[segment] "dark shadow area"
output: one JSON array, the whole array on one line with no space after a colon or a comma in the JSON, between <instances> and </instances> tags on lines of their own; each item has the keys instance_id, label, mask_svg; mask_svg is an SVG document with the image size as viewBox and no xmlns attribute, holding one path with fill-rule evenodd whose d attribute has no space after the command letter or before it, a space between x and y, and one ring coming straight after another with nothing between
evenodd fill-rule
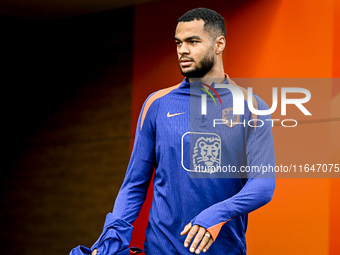
<instances>
[{"instance_id":1,"label":"dark shadow area","mask_svg":"<svg viewBox=\"0 0 340 255\"><path fill-rule=\"evenodd\" d=\"M99 235L105 218L105 214L112 210L113 203L124 176L129 157L131 102L133 19L134 8L125 8L116 10L51 21L26 19L14 17L0 16L1 40L1 62L3 67L0 78L4 105L3 124L3 132L4 163L1 169L1 198L0 203L2 254L66 254L77 244L91 245Z\"/></svg>"}]
</instances>

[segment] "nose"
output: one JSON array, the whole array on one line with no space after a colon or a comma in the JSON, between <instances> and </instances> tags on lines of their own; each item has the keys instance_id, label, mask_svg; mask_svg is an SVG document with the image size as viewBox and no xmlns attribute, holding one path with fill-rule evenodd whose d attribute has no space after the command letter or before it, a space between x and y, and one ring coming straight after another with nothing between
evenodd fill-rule
<instances>
[{"instance_id":1,"label":"nose","mask_svg":"<svg viewBox=\"0 0 340 255\"><path fill-rule=\"evenodd\" d=\"M182 55L186 54L187 56L190 52L189 48L187 44L188 43L183 42L185 43L182 43L182 44L178 46L177 50L178 54Z\"/></svg>"}]
</instances>

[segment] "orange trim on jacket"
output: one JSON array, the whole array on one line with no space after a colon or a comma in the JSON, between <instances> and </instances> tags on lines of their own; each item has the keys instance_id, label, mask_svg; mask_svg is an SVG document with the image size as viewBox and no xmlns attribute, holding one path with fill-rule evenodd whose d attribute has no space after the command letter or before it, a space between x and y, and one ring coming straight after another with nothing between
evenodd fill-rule
<instances>
[{"instance_id":1,"label":"orange trim on jacket","mask_svg":"<svg viewBox=\"0 0 340 255\"><path fill-rule=\"evenodd\" d=\"M222 222L207 229L207 230L211 235L211 236L213 239L215 241L223 225L227 222L231 220L230 218L229 220L228 220L224 222Z\"/></svg>"},{"instance_id":2,"label":"orange trim on jacket","mask_svg":"<svg viewBox=\"0 0 340 255\"><path fill-rule=\"evenodd\" d=\"M227 78L230 84L234 85L241 89L242 92L246 101L248 102L248 93L247 89L244 88L238 85L232 80L231 80L228 75ZM254 121L255 130L256 132L256 126L257 120L256 122L257 115L253 113L252 112L252 117ZM253 96L253 100L254 108L257 109L258 109L258 104L256 99L253 95L252 98Z\"/></svg>"},{"instance_id":3,"label":"orange trim on jacket","mask_svg":"<svg viewBox=\"0 0 340 255\"><path fill-rule=\"evenodd\" d=\"M140 127L140 130L142 130L142 128L144 121L145 118L148 110L152 103L157 99L164 96L169 93L173 90L178 88L179 87L181 83L180 83L176 85L168 88L163 89L157 92L150 97L147 101L144 108L142 115Z\"/></svg>"}]
</instances>

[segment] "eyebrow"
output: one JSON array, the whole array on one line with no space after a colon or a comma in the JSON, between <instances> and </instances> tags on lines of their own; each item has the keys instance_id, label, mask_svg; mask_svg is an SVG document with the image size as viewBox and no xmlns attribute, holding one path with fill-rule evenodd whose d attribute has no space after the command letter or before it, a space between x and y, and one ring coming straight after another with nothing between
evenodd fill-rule
<instances>
[{"instance_id":1,"label":"eyebrow","mask_svg":"<svg viewBox=\"0 0 340 255\"><path fill-rule=\"evenodd\" d=\"M192 36L185 38L184 41L187 41L195 39L201 40L202 39L198 36ZM175 37L175 42L177 40L178 41L182 41L180 40L179 39Z\"/></svg>"}]
</instances>

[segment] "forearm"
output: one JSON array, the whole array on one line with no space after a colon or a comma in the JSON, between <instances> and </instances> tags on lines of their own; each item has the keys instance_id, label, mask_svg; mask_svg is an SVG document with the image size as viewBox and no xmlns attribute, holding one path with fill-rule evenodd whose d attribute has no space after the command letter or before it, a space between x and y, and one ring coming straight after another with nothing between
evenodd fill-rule
<instances>
[{"instance_id":1,"label":"forearm","mask_svg":"<svg viewBox=\"0 0 340 255\"><path fill-rule=\"evenodd\" d=\"M105 252L106 255L109 250L113 254L129 246L133 228L132 225L134 221L138 216L146 197L147 192L155 165L155 153L154 120L155 112L151 111L149 115L146 115L143 128L141 128L141 115L139 119L136 131L134 146L123 184L116 199L112 213L109 213L106 218L102 234L92 248L98 248L98 252Z\"/></svg>"},{"instance_id":2,"label":"forearm","mask_svg":"<svg viewBox=\"0 0 340 255\"><path fill-rule=\"evenodd\" d=\"M246 184L242 189L242 190L232 197L213 205L208 208L204 210L191 221L193 225L197 224L205 228L209 231L214 229L214 226L222 225L228 221L232 219L249 213L257 209L266 204L271 200L275 187L275 179L271 178L256 178L252 179L249 179ZM213 235L215 239L217 237Z\"/></svg>"}]
</instances>

